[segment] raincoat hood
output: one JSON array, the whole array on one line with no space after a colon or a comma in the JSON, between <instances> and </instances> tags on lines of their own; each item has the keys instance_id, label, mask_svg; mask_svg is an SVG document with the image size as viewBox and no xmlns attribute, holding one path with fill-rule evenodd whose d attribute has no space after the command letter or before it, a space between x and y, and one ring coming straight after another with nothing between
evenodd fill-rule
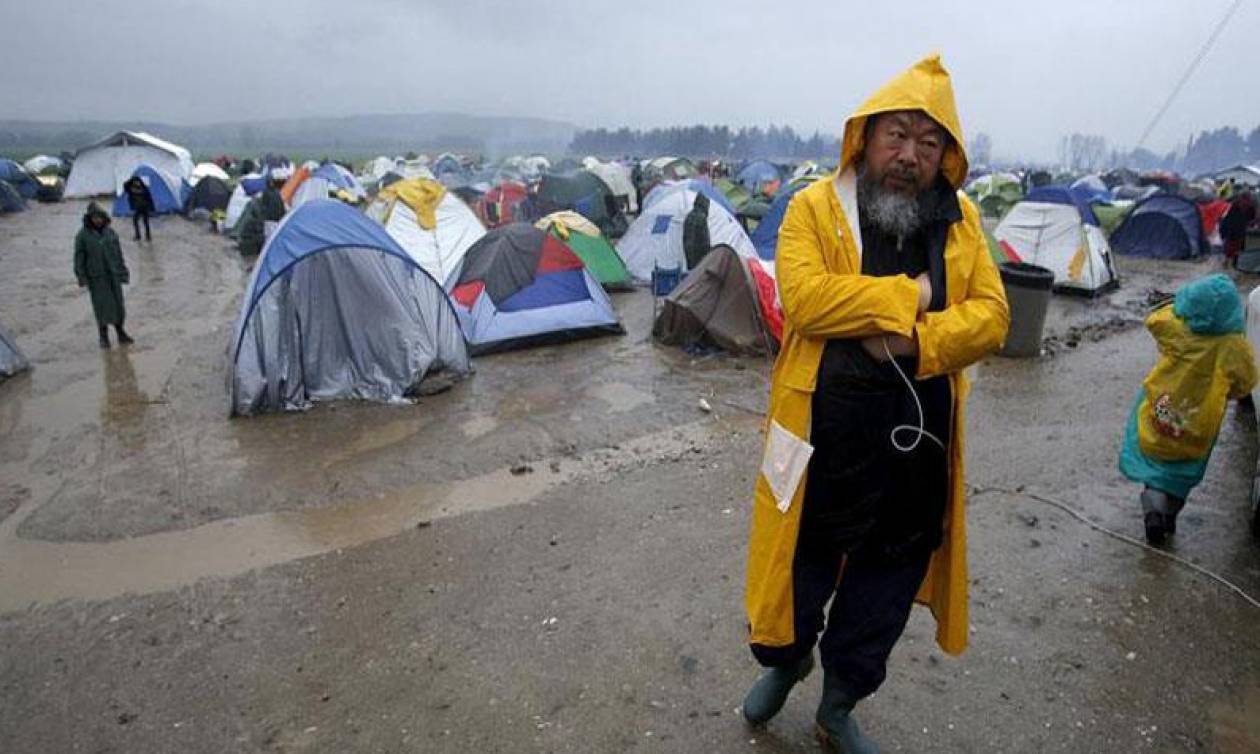
<instances>
[{"instance_id":1,"label":"raincoat hood","mask_svg":"<svg viewBox=\"0 0 1260 754\"><path fill-rule=\"evenodd\" d=\"M1192 332L1197 334L1214 335L1244 332L1245 327L1243 307L1237 289L1229 277L1220 272L1188 283L1176 292L1173 306L1175 314L1185 322Z\"/></svg>"},{"instance_id":2,"label":"raincoat hood","mask_svg":"<svg viewBox=\"0 0 1260 754\"><path fill-rule=\"evenodd\" d=\"M920 110L937 122L953 138L942 157L941 172L954 189L960 189L965 181L969 168L949 73L943 66L938 53L923 59L887 83L872 96L846 121L841 149L840 172L854 165L864 146L865 125L870 117L881 113L906 110Z\"/></svg>"},{"instance_id":3,"label":"raincoat hood","mask_svg":"<svg viewBox=\"0 0 1260 754\"><path fill-rule=\"evenodd\" d=\"M95 226L92 225L91 220L93 216L98 215L105 219L105 223L103 227L108 227L111 223L111 219L108 213L103 210L97 202L90 202L83 217L83 227L95 230Z\"/></svg>"}]
</instances>

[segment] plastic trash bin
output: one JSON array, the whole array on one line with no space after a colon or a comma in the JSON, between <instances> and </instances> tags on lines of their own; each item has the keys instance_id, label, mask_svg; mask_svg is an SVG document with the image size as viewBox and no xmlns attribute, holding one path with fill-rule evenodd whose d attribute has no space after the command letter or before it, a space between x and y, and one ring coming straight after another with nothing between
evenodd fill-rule
<instances>
[{"instance_id":1,"label":"plastic trash bin","mask_svg":"<svg viewBox=\"0 0 1260 754\"><path fill-rule=\"evenodd\" d=\"M1043 328L1054 281L1054 274L1046 268L1026 263L1004 263L999 267L1010 310L1010 328L1001 355L1011 357L1034 357L1040 354Z\"/></svg>"}]
</instances>

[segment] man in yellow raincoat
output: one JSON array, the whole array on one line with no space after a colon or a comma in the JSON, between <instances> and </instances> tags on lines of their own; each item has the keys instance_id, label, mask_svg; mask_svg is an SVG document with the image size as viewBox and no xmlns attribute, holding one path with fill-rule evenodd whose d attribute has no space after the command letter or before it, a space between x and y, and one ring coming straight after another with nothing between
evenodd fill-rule
<instances>
[{"instance_id":1,"label":"man in yellow raincoat","mask_svg":"<svg viewBox=\"0 0 1260 754\"><path fill-rule=\"evenodd\" d=\"M987 248L978 211L959 190L969 170L950 80L937 55L924 59L886 84L846 122L839 168L831 180L819 181L793 197L780 231L775 264L785 318L783 344L773 372L765 453L755 492L745 594L753 655L769 669L745 698L744 715L753 724L765 723L779 711L793 686L813 669L813 645L819 644L825 691L816 717L820 736L840 752L876 752L851 717L852 708L882 684L889 654L904 629L913 600L929 605L938 623L937 640L945 651L955 655L965 648L968 633L963 486L965 367L1000 348L1010 320L1002 284Z\"/></svg>"}]
</instances>

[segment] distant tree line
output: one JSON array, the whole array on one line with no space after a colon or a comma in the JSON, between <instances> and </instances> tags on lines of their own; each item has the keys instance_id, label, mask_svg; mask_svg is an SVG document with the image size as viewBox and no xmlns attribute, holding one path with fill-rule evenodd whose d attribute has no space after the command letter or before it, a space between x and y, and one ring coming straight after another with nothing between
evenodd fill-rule
<instances>
[{"instance_id":1,"label":"distant tree line","mask_svg":"<svg viewBox=\"0 0 1260 754\"><path fill-rule=\"evenodd\" d=\"M570 145L570 152L577 154L623 155L670 155L701 158L725 158L744 159L757 157L807 159L836 158L838 154L837 138L816 131L809 138L799 134L789 126L749 127L734 129L728 126L694 125L640 130L624 127L614 130L603 128L577 131Z\"/></svg>"},{"instance_id":2,"label":"distant tree line","mask_svg":"<svg viewBox=\"0 0 1260 754\"><path fill-rule=\"evenodd\" d=\"M1188 140L1184 152L1178 150L1161 155L1149 149L1141 148L1126 150L1110 147L1103 136L1075 133L1061 137L1058 152L1059 165L1074 172L1095 172L1117 167L1124 167L1137 170L1166 170L1192 175L1215 172L1235 165L1260 163L1260 125L1244 136L1242 131L1234 126L1202 131Z\"/></svg>"}]
</instances>

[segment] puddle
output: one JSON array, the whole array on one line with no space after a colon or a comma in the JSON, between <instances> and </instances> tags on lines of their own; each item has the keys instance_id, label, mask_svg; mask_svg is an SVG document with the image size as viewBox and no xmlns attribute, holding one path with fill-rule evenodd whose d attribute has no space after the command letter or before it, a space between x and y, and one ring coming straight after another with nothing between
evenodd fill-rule
<instances>
[{"instance_id":1,"label":"puddle","mask_svg":"<svg viewBox=\"0 0 1260 754\"><path fill-rule=\"evenodd\" d=\"M427 416L399 419L370 427L343 448L329 455L322 464L327 467L342 463L361 455L375 451L400 443L417 435L427 423Z\"/></svg>"},{"instance_id":2,"label":"puddle","mask_svg":"<svg viewBox=\"0 0 1260 754\"><path fill-rule=\"evenodd\" d=\"M704 420L644 435L613 449L533 462L531 472L515 475L508 466L474 478L448 483L419 483L376 496L320 509L261 514L215 522L191 529L161 533L106 543L58 543L25 540L12 536L0 544L0 613L23 609L33 602L45 603L65 599L105 599L128 593L142 594L172 589L208 577L230 577L253 570L393 536L426 521L530 502L559 485L578 479L613 473L638 464L679 455L710 438L717 424ZM401 429L386 433L385 440L401 435Z\"/></svg>"},{"instance_id":3,"label":"puddle","mask_svg":"<svg viewBox=\"0 0 1260 754\"><path fill-rule=\"evenodd\" d=\"M626 383L612 382L591 387L585 393L589 396L600 400L607 404L612 412L624 412L633 410L637 407L655 402L655 397Z\"/></svg>"},{"instance_id":4,"label":"puddle","mask_svg":"<svg viewBox=\"0 0 1260 754\"><path fill-rule=\"evenodd\" d=\"M498 427L498 421L493 416L485 415L479 415L461 424L460 429L465 437L471 439L475 439L490 433Z\"/></svg>"}]
</instances>

